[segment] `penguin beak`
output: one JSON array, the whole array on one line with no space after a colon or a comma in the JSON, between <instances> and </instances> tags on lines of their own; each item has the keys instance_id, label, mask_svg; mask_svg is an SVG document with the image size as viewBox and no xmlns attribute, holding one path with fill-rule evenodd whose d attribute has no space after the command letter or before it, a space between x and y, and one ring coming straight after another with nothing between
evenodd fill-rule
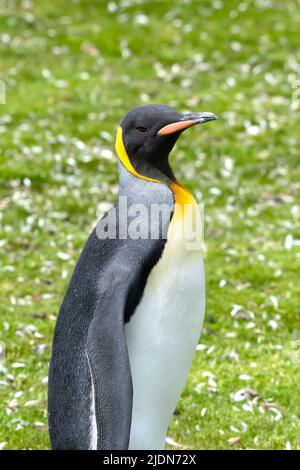
<instances>
[{"instance_id":1,"label":"penguin beak","mask_svg":"<svg viewBox=\"0 0 300 470\"><path fill-rule=\"evenodd\" d=\"M216 120L217 116L212 113L206 112L200 113L192 113L182 114L179 120L175 122L169 124L163 127L158 131L158 135L168 135L183 131L184 130L197 124L201 124L210 121Z\"/></svg>"}]
</instances>

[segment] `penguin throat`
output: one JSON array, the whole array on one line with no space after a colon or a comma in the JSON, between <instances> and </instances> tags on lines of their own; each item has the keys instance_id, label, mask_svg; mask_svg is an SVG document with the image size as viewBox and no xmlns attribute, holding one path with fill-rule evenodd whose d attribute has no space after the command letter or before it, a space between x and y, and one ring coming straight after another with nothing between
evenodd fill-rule
<instances>
[{"instance_id":1,"label":"penguin throat","mask_svg":"<svg viewBox=\"0 0 300 470\"><path fill-rule=\"evenodd\" d=\"M160 161L156 161L155 164L151 164L147 161L143 161L139 163L134 165L135 168L138 173L145 176L150 177L162 182L171 181L175 181L175 177L172 170L170 166L167 158L165 159L161 159Z\"/></svg>"}]
</instances>

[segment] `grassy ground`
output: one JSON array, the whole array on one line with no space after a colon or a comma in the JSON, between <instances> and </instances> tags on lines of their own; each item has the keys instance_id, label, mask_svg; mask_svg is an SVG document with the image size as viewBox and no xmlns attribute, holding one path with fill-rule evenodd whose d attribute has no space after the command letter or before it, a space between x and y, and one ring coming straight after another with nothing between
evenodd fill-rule
<instances>
[{"instance_id":1,"label":"grassy ground","mask_svg":"<svg viewBox=\"0 0 300 470\"><path fill-rule=\"evenodd\" d=\"M96 218L97 208L116 199L118 175L113 140L118 122L127 110L142 103L154 102L172 105L179 110L203 110L215 112L221 118L216 123L186 132L174 152L173 165L180 180L205 204L207 255L207 314L201 341L188 382L169 430L169 437L181 446L188 449L300 448L300 414L299 387L300 340L299 273L300 266L299 237L299 116L293 84L300 76L299 30L300 22L299 1L260 0L252 1L145 1L40 0L19 2L13 10L8 1L0 2L0 79L6 83L6 104L0 104L0 241L1 255L0 337L6 348L6 361L0 368L0 447L7 449L49 449L46 413L46 379L52 333L58 308L79 252Z\"/></svg>"}]
</instances>

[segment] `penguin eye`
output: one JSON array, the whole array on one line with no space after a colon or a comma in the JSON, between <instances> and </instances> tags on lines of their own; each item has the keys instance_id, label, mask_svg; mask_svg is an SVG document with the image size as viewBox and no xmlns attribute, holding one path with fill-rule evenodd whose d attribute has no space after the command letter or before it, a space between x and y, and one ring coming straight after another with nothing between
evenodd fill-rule
<instances>
[{"instance_id":1,"label":"penguin eye","mask_svg":"<svg viewBox=\"0 0 300 470\"><path fill-rule=\"evenodd\" d=\"M137 132L141 134L146 134L149 130L148 128L140 126L141 127L136 127Z\"/></svg>"}]
</instances>

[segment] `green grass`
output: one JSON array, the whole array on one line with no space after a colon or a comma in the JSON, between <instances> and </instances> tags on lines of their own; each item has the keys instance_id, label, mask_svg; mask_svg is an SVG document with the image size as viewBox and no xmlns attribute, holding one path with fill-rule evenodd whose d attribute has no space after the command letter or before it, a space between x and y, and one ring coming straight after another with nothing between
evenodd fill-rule
<instances>
[{"instance_id":1,"label":"green grass","mask_svg":"<svg viewBox=\"0 0 300 470\"><path fill-rule=\"evenodd\" d=\"M2 2L0 13L0 80L5 80L7 91L6 104L0 104L0 257L0 313L0 337L6 348L6 359L0 372L0 441L6 449L49 449L46 410L46 380L52 334L58 309L77 257L96 219L97 205L115 200L118 180L116 155L112 153L117 125L127 110L142 103L153 102L172 105L178 110L211 111L220 117L216 123L191 130L182 137L174 152L173 165L179 179L205 204L207 256L207 312L201 342L203 349L197 351L188 382L169 430L170 437L185 449L267 449L300 448L300 403L299 399L300 327L299 284L300 252L297 244L287 249L286 237L299 238L300 220L299 110L291 106L293 83L300 78L299 28L300 24L299 2L274 0L262 1L132 1L110 2L109 13L106 1L78 0L21 2L12 10L9 2ZM250 395L236 402L236 392L246 386Z\"/></svg>"}]
</instances>

